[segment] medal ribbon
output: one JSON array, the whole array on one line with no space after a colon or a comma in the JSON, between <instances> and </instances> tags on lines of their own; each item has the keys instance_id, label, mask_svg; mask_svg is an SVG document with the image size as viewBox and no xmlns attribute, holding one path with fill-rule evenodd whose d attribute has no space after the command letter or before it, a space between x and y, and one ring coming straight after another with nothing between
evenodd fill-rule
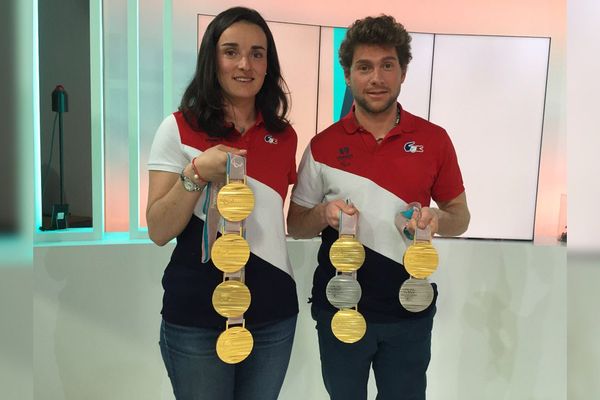
<instances>
[{"instance_id":1,"label":"medal ribbon","mask_svg":"<svg viewBox=\"0 0 600 400\"><path fill-rule=\"evenodd\" d=\"M227 153L226 183L211 202L221 217L220 222L222 235L217 241L212 249L215 253L212 257L215 264L223 273L223 283L219 285L213 294L213 305L218 313L227 318L226 322L225 331L220 334L216 344L217 354L221 360L229 364L235 364L244 360L251 353L253 346L253 339L251 334L245 327L244 313L250 303L250 294L245 284L245 264L249 256L249 248L245 238L245 220L250 213L254 205L254 198L251 190L246 186L246 161L244 157ZM216 294L223 285L234 290L220 297ZM233 307L234 313L223 311L222 306L229 312Z\"/></svg>"},{"instance_id":2,"label":"medal ribbon","mask_svg":"<svg viewBox=\"0 0 600 400\"><path fill-rule=\"evenodd\" d=\"M220 220L221 218L216 205L216 200L218 192L224 184L221 182L209 182L205 191L205 200L203 204L203 212L205 215L205 222L203 227L202 240L202 263L206 263L210 260L211 256L210 257L212 247L216 239Z\"/></svg>"},{"instance_id":3,"label":"medal ribbon","mask_svg":"<svg viewBox=\"0 0 600 400\"><path fill-rule=\"evenodd\" d=\"M333 244L330 250L330 259L332 264L336 269L336 276L331 279L326 288L327 297L331 304L340 309L332 318L331 327L334 336L344 343L355 343L363 337L366 331L366 322L364 318L358 311L357 307L361 294L360 285L356 279L357 271L364 262L364 246L356 239L358 224L358 214L350 215L343 213L340 209L339 218L339 238ZM349 198L345 204L351 204Z\"/></svg>"},{"instance_id":4,"label":"medal ribbon","mask_svg":"<svg viewBox=\"0 0 600 400\"><path fill-rule=\"evenodd\" d=\"M423 229L419 228L418 224L421 217L421 207L419 203L410 203L405 211L398 214L406 219L403 226L403 236L410 239L412 243L406 250L403 259L404 266L410 277L404 281L399 290L399 300L402 306L407 310L411 312L421 312L431 305L434 297L434 292L432 287L427 278L436 270L438 263L438 257L437 252L431 243L432 237L431 230L429 225ZM414 234L410 233L407 228L408 221L413 217L414 212L417 212L416 219L416 225Z\"/></svg>"}]
</instances>

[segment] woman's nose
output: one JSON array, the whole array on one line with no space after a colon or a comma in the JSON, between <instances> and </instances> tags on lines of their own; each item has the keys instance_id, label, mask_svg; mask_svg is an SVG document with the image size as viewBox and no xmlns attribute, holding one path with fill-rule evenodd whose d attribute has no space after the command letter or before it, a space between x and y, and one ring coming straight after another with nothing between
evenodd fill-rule
<instances>
[{"instance_id":1,"label":"woman's nose","mask_svg":"<svg viewBox=\"0 0 600 400\"><path fill-rule=\"evenodd\" d=\"M246 56L242 56L238 64L238 68L242 70L248 70L250 66L248 58Z\"/></svg>"}]
</instances>

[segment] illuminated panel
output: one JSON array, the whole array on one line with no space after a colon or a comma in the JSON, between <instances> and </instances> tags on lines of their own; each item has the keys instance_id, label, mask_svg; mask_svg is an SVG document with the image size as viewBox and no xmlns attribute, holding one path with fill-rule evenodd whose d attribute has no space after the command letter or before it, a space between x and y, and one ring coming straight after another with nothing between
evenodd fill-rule
<instances>
[{"instance_id":1,"label":"illuminated panel","mask_svg":"<svg viewBox=\"0 0 600 400\"><path fill-rule=\"evenodd\" d=\"M290 121L298 136L298 142L296 156L296 166L298 166L305 148L316 133L317 107L319 56L319 26L277 23L269 22L269 26L273 34L275 40L281 66L282 74L290 90L291 99L290 103L292 107L289 117ZM284 215L287 215L290 196L288 195L285 200L284 209Z\"/></svg>"},{"instance_id":2,"label":"illuminated panel","mask_svg":"<svg viewBox=\"0 0 600 400\"><path fill-rule=\"evenodd\" d=\"M129 181L128 177L129 165L128 112L128 89L127 64L128 60L127 45L127 13L127 3L119 0L103 0L105 57L104 69L105 119L105 151L104 155L105 175L105 230L109 232L129 230Z\"/></svg>"},{"instance_id":3,"label":"illuminated panel","mask_svg":"<svg viewBox=\"0 0 600 400\"><path fill-rule=\"evenodd\" d=\"M318 95L317 132L322 131L334 122L333 116L335 112L334 99L334 65L339 63L335 54L337 52L334 41L333 30L339 28L321 27L320 44L319 75Z\"/></svg>"},{"instance_id":4,"label":"illuminated panel","mask_svg":"<svg viewBox=\"0 0 600 400\"><path fill-rule=\"evenodd\" d=\"M413 57L408 66L406 78L401 88L401 92L398 99L403 108L412 113L427 120L429 112L430 91L433 51L433 34L429 34L411 33L411 51Z\"/></svg>"},{"instance_id":5,"label":"illuminated panel","mask_svg":"<svg viewBox=\"0 0 600 400\"><path fill-rule=\"evenodd\" d=\"M140 30L139 39L140 43L139 52L139 144L138 166L139 186L139 206L136 211L133 206L131 212L138 212L139 227L147 227L145 212L147 203L148 177L147 162L155 132L165 116L163 112L163 38L162 0L144 0L144 7L140 7L140 17L139 26Z\"/></svg>"},{"instance_id":6,"label":"illuminated panel","mask_svg":"<svg viewBox=\"0 0 600 400\"><path fill-rule=\"evenodd\" d=\"M533 236L540 150L543 120L549 39L541 38L500 37L455 35L436 35L431 110L431 121L447 129L456 148L464 179L472 217L469 230L462 236L476 238L488 238L532 240Z\"/></svg>"}]
</instances>

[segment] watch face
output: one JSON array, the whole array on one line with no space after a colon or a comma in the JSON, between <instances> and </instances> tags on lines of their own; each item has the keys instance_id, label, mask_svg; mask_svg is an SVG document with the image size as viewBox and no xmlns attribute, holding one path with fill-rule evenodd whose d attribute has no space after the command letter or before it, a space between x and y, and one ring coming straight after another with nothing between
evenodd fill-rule
<instances>
[{"instance_id":1,"label":"watch face","mask_svg":"<svg viewBox=\"0 0 600 400\"><path fill-rule=\"evenodd\" d=\"M181 179L185 190L191 192L200 190L200 187L188 177L182 174L181 175Z\"/></svg>"},{"instance_id":2,"label":"watch face","mask_svg":"<svg viewBox=\"0 0 600 400\"><path fill-rule=\"evenodd\" d=\"M184 180L184 186L186 190L190 191L194 191L194 186L193 182L190 181L189 178Z\"/></svg>"}]
</instances>

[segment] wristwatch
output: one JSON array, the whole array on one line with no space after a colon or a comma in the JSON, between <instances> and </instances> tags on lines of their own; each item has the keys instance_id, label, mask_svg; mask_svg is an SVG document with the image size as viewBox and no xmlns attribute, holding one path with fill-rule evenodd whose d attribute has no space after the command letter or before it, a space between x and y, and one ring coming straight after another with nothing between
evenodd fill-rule
<instances>
[{"instance_id":1,"label":"wristwatch","mask_svg":"<svg viewBox=\"0 0 600 400\"><path fill-rule=\"evenodd\" d=\"M199 185L190 178L184 174L184 170L181 171L180 178L181 180L185 190L189 192L197 192L202 191L203 187Z\"/></svg>"}]
</instances>

